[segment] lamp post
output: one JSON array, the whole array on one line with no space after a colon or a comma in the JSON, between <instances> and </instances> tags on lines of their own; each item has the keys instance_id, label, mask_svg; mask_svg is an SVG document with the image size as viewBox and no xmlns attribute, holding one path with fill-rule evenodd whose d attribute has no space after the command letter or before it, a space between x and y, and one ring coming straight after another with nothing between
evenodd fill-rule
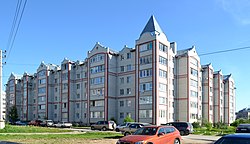
<instances>
[{"instance_id":1,"label":"lamp post","mask_svg":"<svg viewBox=\"0 0 250 144\"><path fill-rule=\"evenodd\" d=\"M2 60L3 56L2 58L2 50L0 50L0 129L3 129L5 126L5 121L3 119L3 98L2 83L2 64L3 66Z\"/></svg>"}]
</instances>

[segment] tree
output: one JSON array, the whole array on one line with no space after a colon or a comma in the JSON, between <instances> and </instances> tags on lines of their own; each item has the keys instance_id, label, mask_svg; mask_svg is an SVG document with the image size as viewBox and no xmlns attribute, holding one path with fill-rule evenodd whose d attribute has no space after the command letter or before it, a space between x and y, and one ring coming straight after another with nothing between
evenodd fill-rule
<instances>
[{"instance_id":1,"label":"tree","mask_svg":"<svg viewBox=\"0 0 250 144\"><path fill-rule=\"evenodd\" d=\"M13 122L17 121L18 117L17 110L16 106L12 106L9 114L9 118L11 122Z\"/></svg>"},{"instance_id":2,"label":"tree","mask_svg":"<svg viewBox=\"0 0 250 144\"><path fill-rule=\"evenodd\" d=\"M126 117L124 120L124 122L134 122L134 121L131 117L127 116Z\"/></svg>"}]
</instances>

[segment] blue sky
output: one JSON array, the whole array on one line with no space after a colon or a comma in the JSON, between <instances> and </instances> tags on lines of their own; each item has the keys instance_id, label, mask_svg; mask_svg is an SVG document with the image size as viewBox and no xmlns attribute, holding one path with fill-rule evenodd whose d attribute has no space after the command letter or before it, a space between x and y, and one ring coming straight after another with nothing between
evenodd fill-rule
<instances>
[{"instance_id":1,"label":"blue sky","mask_svg":"<svg viewBox=\"0 0 250 144\"><path fill-rule=\"evenodd\" d=\"M185 49L195 45L199 54L242 47L250 46L250 1L246 0L210 0L206 1L194 0L185 1L167 0L159 0L155 1L149 0L128 0L124 1L110 0L44 0L36 1L28 0L26 7L14 45L7 59L7 63L3 68L3 83L6 83L12 71L16 74L23 74L25 71L29 73L34 73L42 61L59 65L65 57L73 61L86 59L87 51L92 49L96 42L100 42L103 45L118 51L122 49L125 44L133 48L135 43L151 15L155 16L161 28L167 36L169 41L173 41L177 42L178 50ZM250 105L249 84L250 79L249 74L250 68L248 64L249 60L250 49L249 49L205 56L201 56L201 63L206 64L211 62L215 70L222 69L223 74L230 74L231 72L236 84L236 110L246 107ZM17 0L0 1L0 48L8 51L7 44L15 11Z\"/></svg>"}]
</instances>

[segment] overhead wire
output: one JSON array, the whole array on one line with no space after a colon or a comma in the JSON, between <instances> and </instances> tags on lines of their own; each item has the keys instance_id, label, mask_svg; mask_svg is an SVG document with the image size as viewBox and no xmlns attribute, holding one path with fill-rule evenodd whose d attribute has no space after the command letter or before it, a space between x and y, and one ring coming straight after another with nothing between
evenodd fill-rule
<instances>
[{"instance_id":1,"label":"overhead wire","mask_svg":"<svg viewBox=\"0 0 250 144\"><path fill-rule=\"evenodd\" d=\"M27 0L25 0L24 4L23 5L21 13L19 18L18 23L15 30L14 35L12 39L10 47L7 55L6 61L6 63L10 55L12 48L13 48L17 33L19 29L20 24L23 16L24 11L26 6ZM21 0L20 5L21 7L22 0ZM18 13L17 16L18 18ZM15 23L16 25L16 22Z\"/></svg>"}]
</instances>

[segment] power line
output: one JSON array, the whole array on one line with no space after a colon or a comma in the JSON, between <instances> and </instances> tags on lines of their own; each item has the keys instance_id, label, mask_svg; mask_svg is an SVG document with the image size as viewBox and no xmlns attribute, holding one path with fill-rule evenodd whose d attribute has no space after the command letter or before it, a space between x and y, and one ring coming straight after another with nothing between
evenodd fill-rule
<instances>
[{"instance_id":1,"label":"power line","mask_svg":"<svg viewBox=\"0 0 250 144\"><path fill-rule=\"evenodd\" d=\"M12 26L10 34L8 40L7 47L7 51L8 51L10 44L11 41L13 36L14 30L16 26L15 27L17 19L17 18L19 14L21 3L21 2L22 1L18 0L16 7L14 18L12 24Z\"/></svg>"},{"instance_id":2,"label":"power line","mask_svg":"<svg viewBox=\"0 0 250 144\"><path fill-rule=\"evenodd\" d=\"M246 49L250 49L250 46L246 46L248 47L243 47L231 49L224 50L212 52L200 54L199 56L203 56L215 54L223 53L233 51L243 50Z\"/></svg>"},{"instance_id":3,"label":"power line","mask_svg":"<svg viewBox=\"0 0 250 144\"><path fill-rule=\"evenodd\" d=\"M18 21L18 22L15 33L14 32L14 36L12 40L11 45L9 49L8 56L7 54L6 62L8 59L14 44L17 33L19 29L20 24L22 19L23 14L26 6L27 0L25 0L22 10L20 17ZM21 0L20 5L21 7L22 0Z\"/></svg>"}]
</instances>

